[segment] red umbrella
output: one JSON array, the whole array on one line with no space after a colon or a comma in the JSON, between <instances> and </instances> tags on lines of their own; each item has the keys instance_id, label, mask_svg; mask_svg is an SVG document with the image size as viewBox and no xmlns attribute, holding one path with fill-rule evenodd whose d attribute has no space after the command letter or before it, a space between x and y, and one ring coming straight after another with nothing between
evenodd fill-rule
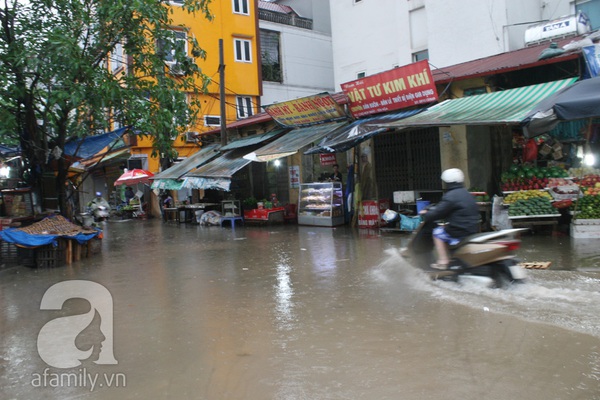
<instances>
[{"instance_id":1,"label":"red umbrella","mask_svg":"<svg viewBox=\"0 0 600 400\"><path fill-rule=\"evenodd\" d=\"M124 173L114 182L114 186L118 186L123 184L130 185L141 183L149 183L150 179L148 179L155 175L151 172L146 170L138 169L132 169Z\"/></svg>"}]
</instances>

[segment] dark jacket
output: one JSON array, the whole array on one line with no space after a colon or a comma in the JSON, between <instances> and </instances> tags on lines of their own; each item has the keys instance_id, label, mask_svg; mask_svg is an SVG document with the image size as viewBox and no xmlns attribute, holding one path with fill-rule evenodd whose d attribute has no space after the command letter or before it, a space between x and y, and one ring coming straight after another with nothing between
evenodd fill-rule
<instances>
[{"instance_id":1,"label":"dark jacket","mask_svg":"<svg viewBox=\"0 0 600 400\"><path fill-rule=\"evenodd\" d=\"M459 239L477 233L479 230L480 216L474 196L467 191L462 184L458 183L447 184L447 190L438 204L421 217L427 222L444 219L447 223L445 230L450 236Z\"/></svg>"}]
</instances>

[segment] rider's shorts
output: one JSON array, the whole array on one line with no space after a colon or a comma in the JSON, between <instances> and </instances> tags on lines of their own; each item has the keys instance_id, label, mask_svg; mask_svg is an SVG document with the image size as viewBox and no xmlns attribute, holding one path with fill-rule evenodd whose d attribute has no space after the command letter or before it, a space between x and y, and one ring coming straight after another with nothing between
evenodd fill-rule
<instances>
[{"instance_id":1,"label":"rider's shorts","mask_svg":"<svg viewBox=\"0 0 600 400\"><path fill-rule=\"evenodd\" d=\"M433 229L433 236L447 243L452 246L457 245L460 241L461 240L452 237L446 232L443 226L439 226Z\"/></svg>"}]
</instances>

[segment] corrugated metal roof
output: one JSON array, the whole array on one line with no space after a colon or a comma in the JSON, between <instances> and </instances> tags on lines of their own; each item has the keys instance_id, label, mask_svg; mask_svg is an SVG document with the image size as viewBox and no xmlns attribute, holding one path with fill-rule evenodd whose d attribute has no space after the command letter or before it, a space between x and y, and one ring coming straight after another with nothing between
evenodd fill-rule
<instances>
[{"instance_id":1,"label":"corrugated metal roof","mask_svg":"<svg viewBox=\"0 0 600 400\"><path fill-rule=\"evenodd\" d=\"M242 158L246 151L242 149L235 150L232 150L223 154L214 160L186 173L184 177L187 178L199 177L206 178L226 178L231 179L234 174L242 168L250 163L252 161Z\"/></svg>"},{"instance_id":2,"label":"corrugated metal roof","mask_svg":"<svg viewBox=\"0 0 600 400\"><path fill-rule=\"evenodd\" d=\"M550 41L546 43L517 50L503 53L451 66L433 69L432 74L436 84L442 84L452 81L502 73L556 63L578 58L580 55L580 50L573 51L551 58L543 60L538 59L542 51L549 47ZM559 48L569 43L583 38L583 36L579 36L555 41Z\"/></svg>"},{"instance_id":3,"label":"corrugated metal roof","mask_svg":"<svg viewBox=\"0 0 600 400\"><path fill-rule=\"evenodd\" d=\"M295 14L294 10L290 7L285 5L281 5L273 2L268 2L260 0L259 0L258 5L259 8L275 12L287 14L293 13Z\"/></svg>"},{"instance_id":4,"label":"corrugated metal roof","mask_svg":"<svg viewBox=\"0 0 600 400\"><path fill-rule=\"evenodd\" d=\"M325 137L318 145L303 154L328 153L346 151L364 141L382 132L389 130L389 128L384 128L374 124L383 123L389 123L412 116L424 110L425 108L420 109L404 110L356 120L349 125L336 130Z\"/></svg>"},{"instance_id":5,"label":"corrugated metal roof","mask_svg":"<svg viewBox=\"0 0 600 400\"><path fill-rule=\"evenodd\" d=\"M196 168L217 156L220 145L209 145L202 148L197 152L191 156L154 176L154 180L163 179L179 179L186 173L191 170Z\"/></svg>"},{"instance_id":6,"label":"corrugated metal roof","mask_svg":"<svg viewBox=\"0 0 600 400\"><path fill-rule=\"evenodd\" d=\"M283 136L251 153L244 156L246 158L253 161L261 161L263 162L291 155L296 153L303 147L307 145L318 141L328 134L346 125L349 122L344 121L319 125L303 128L294 129Z\"/></svg>"},{"instance_id":7,"label":"corrugated metal roof","mask_svg":"<svg viewBox=\"0 0 600 400\"><path fill-rule=\"evenodd\" d=\"M448 100L431 107L419 114L393 123L379 125L400 129L404 128L434 126L457 125L486 125L509 124L520 124L530 110L543 99L554 93L562 88L574 83L577 77L564 80L551 82L502 91Z\"/></svg>"},{"instance_id":8,"label":"corrugated metal roof","mask_svg":"<svg viewBox=\"0 0 600 400\"><path fill-rule=\"evenodd\" d=\"M270 139L282 134L288 130L283 128L279 128L262 134L255 135L237 140L232 142L221 148L222 151L232 150L233 149L245 147L253 145L260 144Z\"/></svg>"}]
</instances>

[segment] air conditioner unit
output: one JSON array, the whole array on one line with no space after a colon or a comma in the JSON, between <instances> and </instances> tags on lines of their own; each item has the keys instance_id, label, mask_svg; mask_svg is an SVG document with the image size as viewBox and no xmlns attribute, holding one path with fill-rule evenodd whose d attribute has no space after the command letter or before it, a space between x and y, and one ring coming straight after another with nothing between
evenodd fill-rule
<instances>
[{"instance_id":1,"label":"air conditioner unit","mask_svg":"<svg viewBox=\"0 0 600 400\"><path fill-rule=\"evenodd\" d=\"M186 132L186 143L195 143L198 139L198 133L196 132Z\"/></svg>"}]
</instances>

